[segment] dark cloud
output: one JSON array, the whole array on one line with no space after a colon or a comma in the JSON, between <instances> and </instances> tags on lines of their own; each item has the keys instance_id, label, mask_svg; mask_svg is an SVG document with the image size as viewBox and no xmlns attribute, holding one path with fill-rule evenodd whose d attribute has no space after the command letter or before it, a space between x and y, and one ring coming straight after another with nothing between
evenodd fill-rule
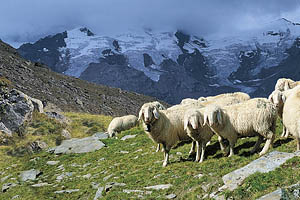
<instances>
[{"instance_id":1,"label":"dark cloud","mask_svg":"<svg viewBox=\"0 0 300 200\"><path fill-rule=\"evenodd\" d=\"M220 33L224 34L236 31L254 28L260 23L265 22L287 16L296 19L298 18L300 0L253 0L249 1L243 0L207 0L205 1L197 0L93 0L19 0L10 0L1 2L0 23L0 38L21 41L32 41L42 36L59 32L79 26L87 26L93 31L99 34L108 34L114 32L121 32L130 28L147 27L155 29L181 29L195 34L202 35Z\"/></svg>"}]
</instances>

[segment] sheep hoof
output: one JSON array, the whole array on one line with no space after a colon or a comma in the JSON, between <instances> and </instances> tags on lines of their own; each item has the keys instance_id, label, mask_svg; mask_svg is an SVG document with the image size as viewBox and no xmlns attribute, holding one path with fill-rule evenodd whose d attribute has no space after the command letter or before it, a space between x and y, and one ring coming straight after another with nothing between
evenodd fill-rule
<instances>
[{"instance_id":1,"label":"sheep hoof","mask_svg":"<svg viewBox=\"0 0 300 200\"><path fill-rule=\"evenodd\" d=\"M163 167L165 167L169 164L166 162L165 162L163 163Z\"/></svg>"}]
</instances>

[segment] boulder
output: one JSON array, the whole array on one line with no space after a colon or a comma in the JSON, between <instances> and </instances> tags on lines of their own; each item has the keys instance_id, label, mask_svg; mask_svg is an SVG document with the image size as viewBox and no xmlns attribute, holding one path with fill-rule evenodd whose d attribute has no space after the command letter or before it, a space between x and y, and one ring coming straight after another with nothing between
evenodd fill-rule
<instances>
[{"instance_id":1,"label":"boulder","mask_svg":"<svg viewBox=\"0 0 300 200\"><path fill-rule=\"evenodd\" d=\"M29 170L21 172L20 177L21 181L34 180L40 175L41 175L41 172L38 170L33 169Z\"/></svg>"},{"instance_id":2,"label":"boulder","mask_svg":"<svg viewBox=\"0 0 300 200\"><path fill-rule=\"evenodd\" d=\"M1 90L0 93L0 130L6 133L6 134L10 134L13 132L18 132L20 127L25 123L23 122L30 120L32 116L32 113L34 109L34 106L32 102L29 97L25 94L17 90L13 89L13 90L3 92L5 91Z\"/></svg>"},{"instance_id":3,"label":"boulder","mask_svg":"<svg viewBox=\"0 0 300 200\"><path fill-rule=\"evenodd\" d=\"M83 153L92 152L100 149L106 145L95 137L91 136L91 137L82 138L82 139L75 138L68 140L64 140L61 145L58 146L54 148L54 153L57 154L62 154L79 153Z\"/></svg>"}]
</instances>

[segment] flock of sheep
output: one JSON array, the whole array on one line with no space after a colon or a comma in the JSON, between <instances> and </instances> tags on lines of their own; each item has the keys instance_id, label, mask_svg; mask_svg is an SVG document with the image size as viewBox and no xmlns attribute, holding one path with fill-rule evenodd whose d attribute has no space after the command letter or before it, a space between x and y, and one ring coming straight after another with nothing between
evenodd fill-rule
<instances>
[{"instance_id":1,"label":"flock of sheep","mask_svg":"<svg viewBox=\"0 0 300 200\"><path fill-rule=\"evenodd\" d=\"M221 150L225 150L223 140L226 139L229 141L229 157L235 154L233 150L238 138L247 137L258 136L258 139L250 153L253 153L257 151L265 139L265 144L259 155L265 154L272 145L275 138L276 120L278 115L282 119L283 125L283 130L282 137L287 137L291 134L297 141L297 150L300 150L300 81L296 82L290 79L281 78L277 82L274 90L268 98L256 98L250 99L249 95L241 92L222 94L210 97L201 97L198 99L185 99L178 105L173 106L167 109L157 101L146 103L140 109L138 119L135 115L130 115L114 118L109 125L108 130L109 136L112 137L117 133L131 128L137 125L138 121L142 121L143 127L145 132L157 145L157 153L161 146L164 153L164 159L163 166L167 166L169 162L169 150L176 144L181 141L193 141L189 154L194 154L196 149L196 162L203 162L206 147L215 133L218 137Z\"/></svg>"}]
</instances>

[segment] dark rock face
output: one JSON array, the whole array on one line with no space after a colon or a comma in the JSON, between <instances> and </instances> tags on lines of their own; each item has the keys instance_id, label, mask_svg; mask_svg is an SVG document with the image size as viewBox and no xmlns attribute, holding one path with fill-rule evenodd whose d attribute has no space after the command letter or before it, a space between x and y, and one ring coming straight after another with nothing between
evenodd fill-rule
<instances>
[{"instance_id":1,"label":"dark rock face","mask_svg":"<svg viewBox=\"0 0 300 200\"><path fill-rule=\"evenodd\" d=\"M144 66L147 67L152 66L150 65L155 64L152 58L149 54L145 53L143 54L144 62Z\"/></svg>"},{"instance_id":2,"label":"dark rock face","mask_svg":"<svg viewBox=\"0 0 300 200\"><path fill-rule=\"evenodd\" d=\"M52 70L58 72L62 72L66 70L66 66L61 63L60 60L60 52L57 50L61 47L65 47L66 45L64 38L67 38L67 32L62 32L64 33L60 33L53 36L48 36L40 40L33 44L27 43L28 44L23 44L18 50L19 54L25 58L32 61L33 62L38 62L47 64Z\"/></svg>"},{"instance_id":3,"label":"dark rock face","mask_svg":"<svg viewBox=\"0 0 300 200\"><path fill-rule=\"evenodd\" d=\"M34 109L34 107L29 97L23 93L19 91L15 90L8 91L8 90L1 89L0 92L0 130L8 134L12 134L12 132L18 132L20 127L27 121L31 119L32 113Z\"/></svg>"}]
</instances>

